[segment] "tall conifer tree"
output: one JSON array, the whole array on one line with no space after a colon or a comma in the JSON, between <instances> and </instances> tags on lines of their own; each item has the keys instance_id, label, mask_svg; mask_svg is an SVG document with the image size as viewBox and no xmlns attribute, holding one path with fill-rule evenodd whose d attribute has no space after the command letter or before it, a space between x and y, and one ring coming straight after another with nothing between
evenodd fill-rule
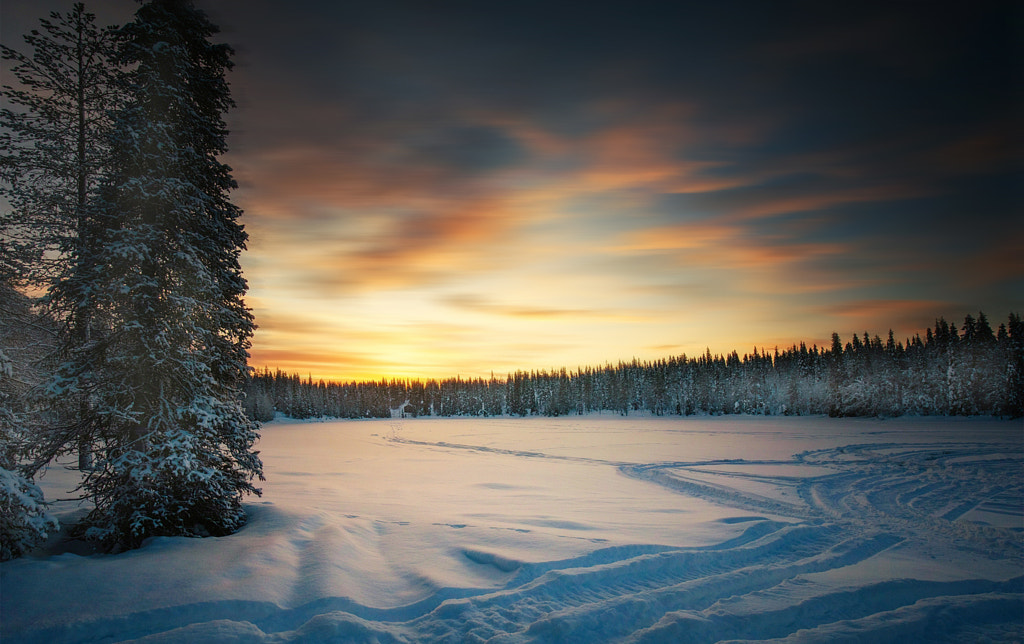
<instances>
[{"instance_id":1,"label":"tall conifer tree","mask_svg":"<svg viewBox=\"0 0 1024 644\"><path fill-rule=\"evenodd\" d=\"M245 522L240 500L247 493L259 493L251 481L262 476L262 464L253 448L258 426L246 416L239 401L247 373L246 358L255 323L242 298L247 289L238 260L247 238L228 193L236 186L229 167L217 160L226 150L226 127L221 115L233 105L225 75L231 66L231 47L209 41L218 29L187 0L153 0L140 7L133 21L121 29L121 63L129 69L126 103L114 124L111 171L93 204L96 238L102 242L67 284L67 297L74 302L91 298L112 321L111 331L73 354L51 383L51 394L87 389L92 403L92 436L98 462L83 484L97 505L86 521L86 534L113 550L136 546L149 536L227 534Z\"/></svg>"},{"instance_id":2,"label":"tall conifer tree","mask_svg":"<svg viewBox=\"0 0 1024 644\"><path fill-rule=\"evenodd\" d=\"M32 250L34 257L18 266L20 276L42 286L66 278L77 257L85 252L86 205L106 170L110 115L119 102L118 70L111 62L116 46L115 29L97 27L94 15L86 11L83 3L75 3L68 14L54 12L24 38L28 54L0 44L0 56L18 84L1 88L11 107L0 110L0 192L12 208L0 214L0 229L12 249Z\"/></svg>"},{"instance_id":3,"label":"tall conifer tree","mask_svg":"<svg viewBox=\"0 0 1024 644\"><path fill-rule=\"evenodd\" d=\"M113 62L116 46L116 29L96 26L94 15L86 11L83 3L75 3L68 14L53 12L24 38L27 54L0 44L0 53L18 84L0 89L12 108L0 110L0 193L11 208L0 212L0 263L12 276L12 283L28 284L48 291L47 307L63 324L63 334L59 346L66 350L88 342L92 328L103 323L96 317L96 308L88 298L71 302L61 296L62 283L77 271L76 266L92 255L88 205L108 168L111 115L122 98L119 69ZM65 424L82 426L89 403L82 396L75 400L61 399ZM86 469L91 465L87 441L79 445L81 468Z\"/></svg>"},{"instance_id":4,"label":"tall conifer tree","mask_svg":"<svg viewBox=\"0 0 1024 644\"><path fill-rule=\"evenodd\" d=\"M88 254L87 205L106 169L110 114L118 102L118 70L112 63L116 42L114 28L100 28L81 2L65 14L53 12L24 38L25 52L0 44L0 55L13 83L0 89L9 107L0 110L0 194L6 206L0 213L0 313L0 326L42 329L28 313L12 314L15 309L32 305L16 288L27 285L52 291L72 274L77 263ZM18 475L26 477L18 490L3 503L5 546L20 543L18 548L4 547L3 556L18 554L43 534L37 529L50 523L12 518L9 512L26 510L25 501L40 493L30 482L40 463L31 458L37 439L59 408L62 425L82 426L75 409L88 407L84 396L68 397L48 406L48 415L14 413L13 408L26 406L30 388L24 384L42 377L43 351L87 341L95 309L84 300L65 308L59 298L50 298L50 311L64 325L61 342L55 342L48 326L45 338L33 347L10 345L0 361L19 376L0 372L0 381L22 385L18 397L2 386L0 390L0 452L8 473L0 487L10 492ZM89 451L84 449L82 462L88 465Z\"/></svg>"}]
</instances>

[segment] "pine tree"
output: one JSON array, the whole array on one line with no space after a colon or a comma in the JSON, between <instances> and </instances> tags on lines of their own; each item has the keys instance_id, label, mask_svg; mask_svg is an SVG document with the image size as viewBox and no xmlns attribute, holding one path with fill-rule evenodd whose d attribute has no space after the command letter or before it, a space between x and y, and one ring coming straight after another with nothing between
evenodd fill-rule
<instances>
[{"instance_id":1,"label":"pine tree","mask_svg":"<svg viewBox=\"0 0 1024 644\"><path fill-rule=\"evenodd\" d=\"M57 522L48 515L41 490L33 483L34 469L29 458L31 432L30 411L26 406L26 390L39 380L37 361L51 351L52 333L31 311L29 299L14 288L10 271L0 264L0 562L25 554L43 541L48 533L57 529ZM0 238L0 251L7 246Z\"/></svg>"},{"instance_id":2,"label":"pine tree","mask_svg":"<svg viewBox=\"0 0 1024 644\"><path fill-rule=\"evenodd\" d=\"M92 403L88 437L97 453L96 467L88 473L82 486L96 503L83 525L83 533L112 550L136 547L148 536L228 534L243 525L242 495L260 492L251 483L262 476L262 465L253 447L259 427L246 416L239 399L248 374L246 360L255 323L242 298L247 289L238 261L247 237L238 220L241 212L227 197L236 184L218 156L226 151L226 128L221 115L233 105L225 77L233 50L208 40L218 31L188 0L154 0L141 6L132 22L121 28L120 63L129 69L127 102L117 117L111 140L111 170L91 208L98 244L88 262L80 262L60 293L70 302L92 301L113 321L109 332L72 352L48 388L52 396L87 390Z\"/></svg>"},{"instance_id":3,"label":"pine tree","mask_svg":"<svg viewBox=\"0 0 1024 644\"><path fill-rule=\"evenodd\" d=\"M76 3L67 15L54 12L24 39L30 55L0 44L0 53L18 82L18 87L4 86L2 92L14 109L0 109L0 193L12 208L0 214L0 235L6 239L8 254L19 258L13 268L18 282L49 289L49 308L64 324L61 344L65 349L88 342L92 327L100 325L93 303L83 299L72 304L58 296L59 287L92 252L87 205L108 167L111 114L121 99L120 72L112 62L116 44L116 32L112 27L100 28L82 3ZM82 397L73 405L67 405L65 423L81 423L75 416L89 404ZM84 444L80 446L80 467L89 468L89 453Z\"/></svg>"},{"instance_id":4,"label":"pine tree","mask_svg":"<svg viewBox=\"0 0 1024 644\"><path fill-rule=\"evenodd\" d=\"M50 532L58 528L57 522L47 512L42 492L33 482L31 473L26 473L22 462L27 434L20 413L12 408L10 396L4 385L11 380L13 372L11 358L0 347L0 562L20 556L40 544Z\"/></svg>"},{"instance_id":5,"label":"pine tree","mask_svg":"<svg viewBox=\"0 0 1024 644\"><path fill-rule=\"evenodd\" d=\"M1003 354L1005 358L1005 374L1006 389L1004 397L1004 409L1006 413L1015 418L1024 416L1024 322L1019 314L1010 313L1003 346Z\"/></svg>"},{"instance_id":6,"label":"pine tree","mask_svg":"<svg viewBox=\"0 0 1024 644\"><path fill-rule=\"evenodd\" d=\"M42 30L34 30L24 37L30 55L0 44L0 55L19 85L2 87L2 94L14 109L0 109L0 188L12 210L0 214L0 231L12 246L33 250L33 260L20 266L20 275L40 285L66 277L76 256L83 252L86 204L105 171L110 114L119 101L118 70L111 62L115 49L115 29L97 27L94 15L85 11L83 3L76 3L67 15L54 12L40 22Z\"/></svg>"}]
</instances>

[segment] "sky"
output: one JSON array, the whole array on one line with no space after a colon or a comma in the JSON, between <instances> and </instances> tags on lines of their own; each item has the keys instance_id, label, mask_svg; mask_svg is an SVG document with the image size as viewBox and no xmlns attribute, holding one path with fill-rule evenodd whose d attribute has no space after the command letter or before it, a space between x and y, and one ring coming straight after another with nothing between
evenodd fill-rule
<instances>
[{"instance_id":1,"label":"sky","mask_svg":"<svg viewBox=\"0 0 1024 644\"><path fill-rule=\"evenodd\" d=\"M995 327L1024 305L1024 4L986 2L487 2L199 0L235 52L227 161L240 185L234 196L251 239L242 261L257 322L250 363L325 379L473 377L687 355L830 343L831 333L913 336L942 316L955 322L983 310ZM2 0L1 42L13 46L50 9L67 10L71 2ZM125 22L138 6L126 0L86 2L104 24Z\"/></svg>"}]
</instances>

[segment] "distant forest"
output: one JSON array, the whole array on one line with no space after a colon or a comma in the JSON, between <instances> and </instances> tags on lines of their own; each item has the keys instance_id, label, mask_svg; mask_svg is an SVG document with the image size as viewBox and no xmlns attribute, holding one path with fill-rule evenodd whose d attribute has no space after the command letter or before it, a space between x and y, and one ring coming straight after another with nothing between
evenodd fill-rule
<instances>
[{"instance_id":1,"label":"distant forest","mask_svg":"<svg viewBox=\"0 0 1024 644\"><path fill-rule=\"evenodd\" d=\"M329 382L267 369L255 372L247 386L245 404L251 419L270 420L277 411L292 417L384 418L394 416L557 416L595 412L632 413L642 412L658 415L725 414L867 416L932 415L985 415L1019 417L1024 413L1024 325L1015 313L994 332L984 313L967 315L960 329L940 317L926 332L904 342L895 340L891 330L886 338L854 335L845 345L835 332L830 347L795 345L783 350L753 350L752 354L681 356L654 361L634 361L596 367L542 371L518 371L503 378Z\"/></svg>"}]
</instances>

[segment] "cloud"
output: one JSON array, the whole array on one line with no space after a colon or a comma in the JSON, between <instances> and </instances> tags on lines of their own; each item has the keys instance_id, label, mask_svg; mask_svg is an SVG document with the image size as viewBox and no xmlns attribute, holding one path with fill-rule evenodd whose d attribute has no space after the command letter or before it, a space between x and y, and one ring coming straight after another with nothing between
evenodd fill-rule
<instances>
[{"instance_id":1,"label":"cloud","mask_svg":"<svg viewBox=\"0 0 1024 644\"><path fill-rule=\"evenodd\" d=\"M321 310L300 310L288 311L280 307L266 308L265 304L252 309L259 322L259 333L266 336L287 337L290 341L299 340L310 342L318 342L335 335L352 334L355 330L345 318L339 318ZM381 341L389 336L384 332L364 328L358 330L360 340L364 342Z\"/></svg>"},{"instance_id":2,"label":"cloud","mask_svg":"<svg viewBox=\"0 0 1024 644\"><path fill-rule=\"evenodd\" d=\"M488 270L500 255L503 242L515 235L516 217L508 212L506 205L496 200L468 200L448 200L428 210L385 216L380 219L381 225L368 234L355 236L345 245L324 244L308 246L302 263L307 272L307 284L314 288L323 288L337 292L356 292L379 288L394 289L430 286L456 281L468 271L478 272Z\"/></svg>"},{"instance_id":3,"label":"cloud","mask_svg":"<svg viewBox=\"0 0 1024 644\"><path fill-rule=\"evenodd\" d=\"M703 266L710 269L755 269L759 270L789 267L847 253L851 250L849 245L837 242L821 243L781 236L769 237L755 237L743 226L710 222L698 222L630 231L623 236L623 243L610 249L616 252L631 253L656 253L669 254L677 261L688 266Z\"/></svg>"},{"instance_id":4,"label":"cloud","mask_svg":"<svg viewBox=\"0 0 1024 644\"><path fill-rule=\"evenodd\" d=\"M609 318L625 318L622 312L594 309L529 306L505 304L497 303L475 295L466 294L447 297L443 299L444 303L454 308L464 311L517 318L537 320Z\"/></svg>"},{"instance_id":5,"label":"cloud","mask_svg":"<svg viewBox=\"0 0 1024 644\"><path fill-rule=\"evenodd\" d=\"M419 165L440 165L462 175L472 176L497 170L522 163L526 160L526 151L521 144L499 128L477 125L457 125L428 130L412 140L405 141L409 162Z\"/></svg>"},{"instance_id":6,"label":"cloud","mask_svg":"<svg viewBox=\"0 0 1024 644\"><path fill-rule=\"evenodd\" d=\"M354 352L318 349L308 350L289 348L274 348L258 346L251 351L250 366L260 369L270 367L283 370L287 373L299 373L305 376L307 372L319 378L341 379L342 374L363 374L376 373L379 367L380 360L378 355Z\"/></svg>"}]
</instances>

